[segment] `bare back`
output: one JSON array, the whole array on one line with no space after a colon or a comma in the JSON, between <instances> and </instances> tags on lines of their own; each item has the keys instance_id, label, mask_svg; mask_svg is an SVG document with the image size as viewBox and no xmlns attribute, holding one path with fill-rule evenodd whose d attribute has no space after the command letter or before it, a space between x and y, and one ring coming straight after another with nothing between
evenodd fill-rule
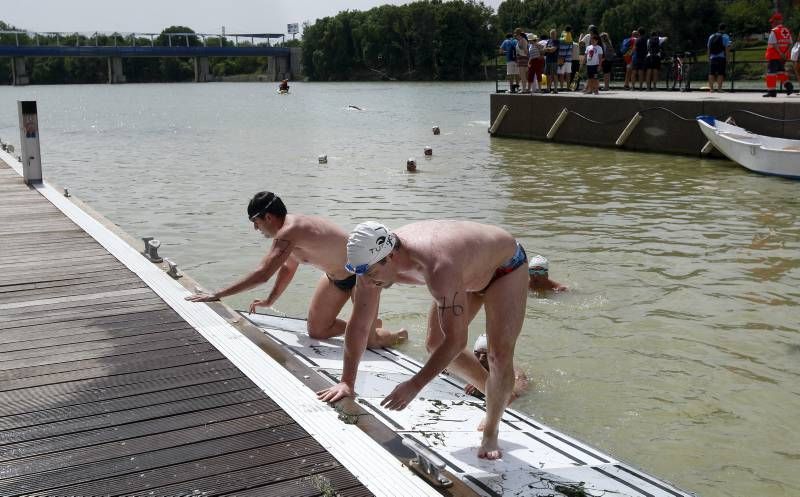
<instances>
[{"instance_id":1,"label":"bare back","mask_svg":"<svg viewBox=\"0 0 800 497\"><path fill-rule=\"evenodd\" d=\"M288 214L285 218L284 224L275 236L276 240L288 240L293 246L291 255L297 262L314 266L335 279L344 279L351 275L344 269L346 261L346 253L347 233L340 226L325 218L316 216Z\"/></svg>"},{"instance_id":2,"label":"bare back","mask_svg":"<svg viewBox=\"0 0 800 497\"><path fill-rule=\"evenodd\" d=\"M509 233L497 227L466 221L439 220L413 223L399 228L395 232L411 258L415 263L415 269L398 275L398 282L414 284L427 284L431 286L433 275L444 267L448 267L459 273L465 290L469 292L479 292L487 286L498 268L510 259L516 251L516 241Z\"/></svg>"}]
</instances>

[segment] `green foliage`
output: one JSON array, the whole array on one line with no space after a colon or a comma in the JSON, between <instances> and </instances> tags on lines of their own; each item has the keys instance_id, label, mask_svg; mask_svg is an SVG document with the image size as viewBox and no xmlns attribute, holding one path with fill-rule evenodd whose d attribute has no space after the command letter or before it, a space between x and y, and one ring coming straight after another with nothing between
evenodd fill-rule
<instances>
[{"instance_id":1,"label":"green foliage","mask_svg":"<svg viewBox=\"0 0 800 497\"><path fill-rule=\"evenodd\" d=\"M482 3L471 0L456 0L445 2L438 0L424 0L400 6L384 5L365 11L343 11L333 17L327 17L305 26L303 34L303 63L307 76L313 80L343 80L356 79L457 80L478 78L482 74L481 61L486 54L494 51L496 35L491 25L493 18L492 10Z\"/></svg>"}]
</instances>

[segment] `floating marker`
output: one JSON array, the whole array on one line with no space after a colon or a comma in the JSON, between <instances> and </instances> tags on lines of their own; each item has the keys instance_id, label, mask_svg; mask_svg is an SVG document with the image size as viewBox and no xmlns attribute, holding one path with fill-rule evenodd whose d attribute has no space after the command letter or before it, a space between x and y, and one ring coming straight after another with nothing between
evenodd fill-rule
<instances>
[{"instance_id":1,"label":"floating marker","mask_svg":"<svg viewBox=\"0 0 800 497\"><path fill-rule=\"evenodd\" d=\"M327 157L327 155L319 155L318 158L318 162L321 164L326 164L328 160Z\"/></svg>"},{"instance_id":2,"label":"floating marker","mask_svg":"<svg viewBox=\"0 0 800 497\"><path fill-rule=\"evenodd\" d=\"M439 126L433 126L432 129L432 131L434 135L438 135L440 134L440 130Z\"/></svg>"},{"instance_id":3,"label":"floating marker","mask_svg":"<svg viewBox=\"0 0 800 497\"><path fill-rule=\"evenodd\" d=\"M427 156L432 156L432 149L430 146L426 146L424 149L424 155Z\"/></svg>"},{"instance_id":4,"label":"floating marker","mask_svg":"<svg viewBox=\"0 0 800 497\"><path fill-rule=\"evenodd\" d=\"M407 161L407 171L411 172L415 172L417 167L416 162L413 158L409 158Z\"/></svg>"}]
</instances>

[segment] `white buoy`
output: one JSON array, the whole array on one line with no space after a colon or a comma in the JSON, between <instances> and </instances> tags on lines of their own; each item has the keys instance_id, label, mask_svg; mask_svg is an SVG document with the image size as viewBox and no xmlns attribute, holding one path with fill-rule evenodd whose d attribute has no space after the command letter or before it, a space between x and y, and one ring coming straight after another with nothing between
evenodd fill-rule
<instances>
[{"instance_id":1,"label":"white buoy","mask_svg":"<svg viewBox=\"0 0 800 497\"><path fill-rule=\"evenodd\" d=\"M432 149L430 146L426 146L424 149L424 155L427 156L432 156Z\"/></svg>"},{"instance_id":2,"label":"white buoy","mask_svg":"<svg viewBox=\"0 0 800 497\"><path fill-rule=\"evenodd\" d=\"M411 172L415 172L417 168L416 162L414 158L409 158L406 165L407 171Z\"/></svg>"},{"instance_id":3,"label":"white buoy","mask_svg":"<svg viewBox=\"0 0 800 497\"><path fill-rule=\"evenodd\" d=\"M321 164L325 164L328 162L327 155L319 155L318 158L318 162Z\"/></svg>"},{"instance_id":4,"label":"white buoy","mask_svg":"<svg viewBox=\"0 0 800 497\"><path fill-rule=\"evenodd\" d=\"M432 131L434 135L438 135L440 134L440 130L439 126L433 126L432 129Z\"/></svg>"}]
</instances>

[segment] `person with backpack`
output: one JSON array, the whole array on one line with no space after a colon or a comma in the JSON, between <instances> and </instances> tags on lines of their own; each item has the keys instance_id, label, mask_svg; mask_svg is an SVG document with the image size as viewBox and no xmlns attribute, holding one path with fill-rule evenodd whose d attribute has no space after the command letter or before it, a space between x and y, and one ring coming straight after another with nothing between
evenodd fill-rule
<instances>
[{"instance_id":1,"label":"person with backpack","mask_svg":"<svg viewBox=\"0 0 800 497\"><path fill-rule=\"evenodd\" d=\"M636 42L638 35L638 31L633 30L630 37L623 40L619 51L622 55L625 65L625 76L623 89L627 90L631 90L633 85L634 78L633 55Z\"/></svg>"},{"instance_id":2,"label":"person with backpack","mask_svg":"<svg viewBox=\"0 0 800 497\"><path fill-rule=\"evenodd\" d=\"M666 37L661 37L658 32L653 32L650 37L646 40L647 53L646 58L646 72L645 79L647 83L647 87L648 91L655 90L659 77L661 69L662 51L662 44L666 39Z\"/></svg>"},{"instance_id":3,"label":"person with backpack","mask_svg":"<svg viewBox=\"0 0 800 497\"><path fill-rule=\"evenodd\" d=\"M607 91L610 89L610 81L612 73L613 62L617 56L609 35L607 32L602 32L599 37L603 51L603 58L601 63L601 67L603 75L604 84L603 89Z\"/></svg>"},{"instance_id":4,"label":"person with backpack","mask_svg":"<svg viewBox=\"0 0 800 497\"><path fill-rule=\"evenodd\" d=\"M729 35L725 33L726 25L722 22L718 27L717 31L709 36L707 43L709 66L708 80L709 92L722 91L722 87L726 71L726 62L731 42ZM716 91L714 88L715 81L717 86Z\"/></svg>"},{"instance_id":5,"label":"person with backpack","mask_svg":"<svg viewBox=\"0 0 800 497\"><path fill-rule=\"evenodd\" d=\"M509 91L515 94L519 86L519 69L516 60L516 47L517 43L512 33L507 33L505 39L499 47L499 55L505 55L507 77L509 84Z\"/></svg>"},{"instance_id":6,"label":"person with backpack","mask_svg":"<svg viewBox=\"0 0 800 497\"><path fill-rule=\"evenodd\" d=\"M638 30L638 36L636 39L634 46L633 59L633 77L631 85L634 89L637 79L639 83L639 90L643 90L647 68L647 51L648 39L646 35L646 31L642 26Z\"/></svg>"}]
</instances>

